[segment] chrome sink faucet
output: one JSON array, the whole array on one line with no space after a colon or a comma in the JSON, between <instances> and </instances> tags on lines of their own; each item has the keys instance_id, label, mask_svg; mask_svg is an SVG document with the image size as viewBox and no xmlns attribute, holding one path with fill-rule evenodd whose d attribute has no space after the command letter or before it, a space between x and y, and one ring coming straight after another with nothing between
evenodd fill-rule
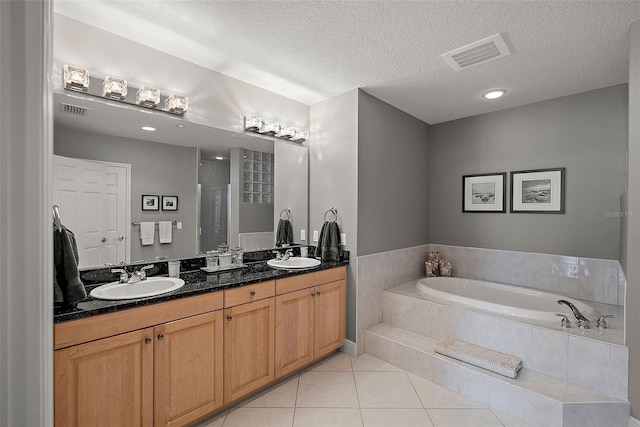
<instances>
[{"instance_id":1,"label":"chrome sink faucet","mask_svg":"<svg viewBox=\"0 0 640 427\"><path fill-rule=\"evenodd\" d=\"M141 270L137 270L132 273L127 283L131 284L146 280L146 270L153 268L154 268L154 265L148 265L146 266L139 269Z\"/></svg>"},{"instance_id":2,"label":"chrome sink faucet","mask_svg":"<svg viewBox=\"0 0 640 427\"><path fill-rule=\"evenodd\" d=\"M154 265L148 265L138 270L135 271L129 276L125 269L112 269L111 272L115 274L119 274L119 283L130 283L128 284L136 283L141 281L146 280L146 271L154 267Z\"/></svg>"},{"instance_id":3,"label":"chrome sink faucet","mask_svg":"<svg viewBox=\"0 0 640 427\"><path fill-rule=\"evenodd\" d=\"M292 255L293 257L293 250L291 249L287 249L282 257L282 260L288 260Z\"/></svg>"},{"instance_id":4,"label":"chrome sink faucet","mask_svg":"<svg viewBox=\"0 0 640 427\"><path fill-rule=\"evenodd\" d=\"M590 329L590 321L580 312L576 306L569 301L565 300L557 300L557 304L566 304L572 311L578 322L578 327L586 329Z\"/></svg>"}]
</instances>

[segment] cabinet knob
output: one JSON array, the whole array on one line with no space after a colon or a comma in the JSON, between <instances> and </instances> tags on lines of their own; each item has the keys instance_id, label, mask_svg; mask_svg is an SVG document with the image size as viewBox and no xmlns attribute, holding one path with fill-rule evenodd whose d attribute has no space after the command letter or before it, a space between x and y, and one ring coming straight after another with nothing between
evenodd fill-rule
<instances>
[{"instance_id":1,"label":"cabinet knob","mask_svg":"<svg viewBox=\"0 0 640 427\"><path fill-rule=\"evenodd\" d=\"M311 293L311 297L315 297L316 295L315 291L314 293Z\"/></svg>"},{"instance_id":2,"label":"cabinet knob","mask_svg":"<svg viewBox=\"0 0 640 427\"><path fill-rule=\"evenodd\" d=\"M321 293L321 292L322 291L318 291L316 292L319 297Z\"/></svg>"},{"instance_id":3,"label":"cabinet knob","mask_svg":"<svg viewBox=\"0 0 640 427\"><path fill-rule=\"evenodd\" d=\"M250 297L251 295L252 297L256 295L256 292L255 291L251 291L250 293Z\"/></svg>"},{"instance_id":4,"label":"cabinet knob","mask_svg":"<svg viewBox=\"0 0 640 427\"><path fill-rule=\"evenodd\" d=\"M157 337L158 340L161 341L164 339L164 335L163 334L159 334Z\"/></svg>"},{"instance_id":5,"label":"cabinet knob","mask_svg":"<svg viewBox=\"0 0 640 427\"><path fill-rule=\"evenodd\" d=\"M232 319L232 315L231 317L230 315L225 318L229 321L233 320Z\"/></svg>"},{"instance_id":6,"label":"cabinet knob","mask_svg":"<svg viewBox=\"0 0 640 427\"><path fill-rule=\"evenodd\" d=\"M101 242L105 243L107 240L106 236L105 238L104 236L101 240Z\"/></svg>"},{"instance_id":7,"label":"cabinet knob","mask_svg":"<svg viewBox=\"0 0 640 427\"><path fill-rule=\"evenodd\" d=\"M152 340L150 337L146 337L144 342L146 343L144 344L149 344L153 341Z\"/></svg>"},{"instance_id":8,"label":"cabinet knob","mask_svg":"<svg viewBox=\"0 0 640 427\"><path fill-rule=\"evenodd\" d=\"M118 240L122 241L123 239L124 241L124 235L123 237L122 235L118 237Z\"/></svg>"}]
</instances>

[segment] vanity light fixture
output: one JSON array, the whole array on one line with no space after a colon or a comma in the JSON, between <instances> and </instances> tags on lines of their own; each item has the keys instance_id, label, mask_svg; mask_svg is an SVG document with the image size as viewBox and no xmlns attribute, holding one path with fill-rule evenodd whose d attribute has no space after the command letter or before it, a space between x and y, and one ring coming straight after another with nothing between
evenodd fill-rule
<instances>
[{"instance_id":1,"label":"vanity light fixture","mask_svg":"<svg viewBox=\"0 0 640 427\"><path fill-rule=\"evenodd\" d=\"M148 131L156 131L156 128L149 126L144 126L140 128L143 130Z\"/></svg>"},{"instance_id":2,"label":"vanity light fixture","mask_svg":"<svg viewBox=\"0 0 640 427\"><path fill-rule=\"evenodd\" d=\"M136 93L136 104L149 108L155 108L159 105L160 101L160 90L146 86L142 86Z\"/></svg>"},{"instance_id":3,"label":"vanity light fixture","mask_svg":"<svg viewBox=\"0 0 640 427\"><path fill-rule=\"evenodd\" d=\"M215 159L218 160L224 160L224 157L220 156L215 156Z\"/></svg>"},{"instance_id":4,"label":"vanity light fixture","mask_svg":"<svg viewBox=\"0 0 640 427\"><path fill-rule=\"evenodd\" d=\"M65 89L84 92L88 90L90 79L88 70L82 68L69 65L64 65L64 79Z\"/></svg>"},{"instance_id":5,"label":"vanity light fixture","mask_svg":"<svg viewBox=\"0 0 640 427\"><path fill-rule=\"evenodd\" d=\"M309 136L308 131L291 126L283 124L273 120L266 120L261 117L251 115L244 118L244 130L247 132L257 133L282 139L297 142L303 142L307 140Z\"/></svg>"},{"instance_id":6,"label":"vanity light fixture","mask_svg":"<svg viewBox=\"0 0 640 427\"><path fill-rule=\"evenodd\" d=\"M187 111L188 107L188 97L181 95L175 94L171 94L165 101L165 110L172 113L182 115Z\"/></svg>"},{"instance_id":7,"label":"vanity light fixture","mask_svg":"<svg viewBox=\"0 0 640 427\"><path fill-rule=\"evenodd\" d=\"M64 89L83 92L87 95L98 97L102 97L132 105L153 109L176 115L184 115L188 108L188 97L183 95L173 94L167 97L160 94L160 90L148 86L136 87L129 87L127 81L124 79L108 76L103 79L90 76L88 70L76 66L68 65L64 65L63 82L64 80ZM135 93L135 97L131 96L127 97L129 89Z\"/></svg>"},{"instance_id":8,"label":"vanity light fixture","mask_svg":"<svg viewBox=\"0 0 640 427\"><path fill-rule=\"evenodd\" d=\"M107 76L104 81L102 87L102 96L114 100L125 100L128 90L127 85L127 81L123 79Z\"/></svg>"},{"instance_id":9,"label":"vanity light fixture","mask_svg":"<svg viewBox=\"0 0 640 427\"><path fill-rule=\"evenodd\" d=\"M483 94L482 97L488 100L491 100L499 98L503 96L507 91L503 89L495 89L497 90L492 90Z\"/></svg>"}]
</instances>

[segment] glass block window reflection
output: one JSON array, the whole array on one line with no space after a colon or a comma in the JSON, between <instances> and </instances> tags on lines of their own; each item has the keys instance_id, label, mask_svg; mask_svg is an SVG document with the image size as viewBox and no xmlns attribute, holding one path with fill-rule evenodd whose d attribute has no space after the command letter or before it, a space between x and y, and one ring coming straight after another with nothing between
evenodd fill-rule
<instances>
[{"instance_id":1,"label":"glass block window reflection","mask_svg":"<svg viewBox=\"0 0 640 427\"><path fill-rule=\"evenodd\" d=\"M244 179L244 192L243 201L246 203L274 203L274 155L271 153L265 153L257 151L244 150L244 165L243 169Z\"/></svg>"}]
</instances>

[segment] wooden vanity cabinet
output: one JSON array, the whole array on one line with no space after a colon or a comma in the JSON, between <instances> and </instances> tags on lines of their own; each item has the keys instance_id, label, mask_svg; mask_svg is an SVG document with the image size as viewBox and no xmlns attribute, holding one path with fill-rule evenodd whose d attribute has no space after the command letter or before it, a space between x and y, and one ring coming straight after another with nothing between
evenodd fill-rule
<instances>
[{"instance_id":1,"label":"wooden vanity cabinet","mask_svg":"<svg viewBox=\"0 0 640 427\"><path fill-rule=\"evenodd\" d=\"M328 354L342 346L346 337L346 267L286 278L276 282L276 295L275 320L275 364L276 378L286 375Z\"/></svg>"},{"instance_id":2,"label":"wooden vanity cabinet","mask_svg":"<svg viewBox=\"0 0 640 427\"><path fill-rule=\"evenodd\" d=\"M154 398L155 426L182 426L212 412L223 404L223 310L213 312L187 318L164 324L154 328Z\"/></svg>"},{"instance_id":3,"label":"wooden vanity cabinet","mask_svg":"<svg viewBox=\"0 0 640 427\"><path fill-rule=\"evenodd\" d=\"M225 404L234 401L274 381L274 297L264 299L224 309L224 396Z\"/></svg>"},{"instance_id":4,"label":"wooden vanity cabinet","mask_svg":"<svg viewBox=\"0 0 640 427\"><path fill-rule=\"evenodd\" d=\"M190 298L58 324L54 329L54 342L55 426L60 427L91 426L180 426L185 425L212 412L223 404L222 384L223 338L222 295L210 295ZM86 328L93 328L95 340L87 340ZM89 342L72 343L79 338Z\"/></svg>"},{"instance_id":5,"label":"wooden vanity cabinet","mask_svg":"<svg viewBox=\"0 0 640 427\"><path fill-rule=\"evenodd\" d=\"M125 426L153 426L153 328L148 328L54 351L55 388L55 425L59 427L94 426L98 427Z\"/></svg>"}]
</instances>

